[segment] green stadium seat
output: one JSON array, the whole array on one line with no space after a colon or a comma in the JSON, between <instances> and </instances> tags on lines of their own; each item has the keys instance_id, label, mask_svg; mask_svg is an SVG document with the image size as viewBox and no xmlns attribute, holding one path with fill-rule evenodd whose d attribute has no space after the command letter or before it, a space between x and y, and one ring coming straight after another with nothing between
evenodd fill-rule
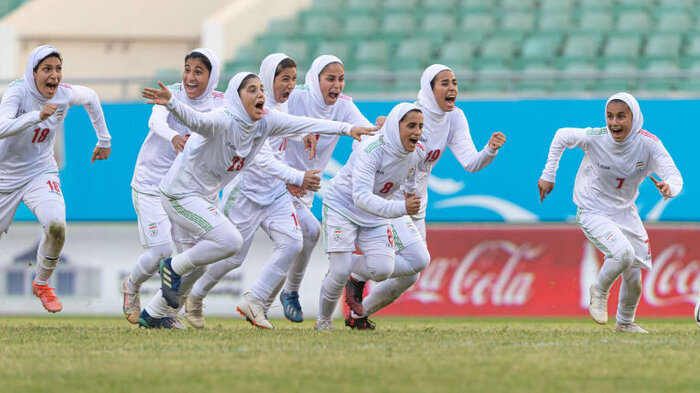
<instances>
[{"instance_id":1,"label":"green stadium seat","mask_svg":"<svg viewBox=\"0 0 700 393\"><path fill-rule=\"evenodd\" d=\"M405 73L399 74L389 86L392 93L401 93L410 97L415 97L420 89L420 77L423 70L421 69L417 69L412 73Z\"/></svg>"},{"instance_id":2,"label":"green stadium seat","mask_svg":"<svg viewBox=\"0 0 700 393\"><path fill-rule=\"evenodd\" d=\"M579 2L579 6L582 11L587 12L593 11L600 12L610 12L612 9L614 1L608 0L584 0Z\"/></svg>"},{"instance_id":3,"label":"green stadium seat","mask_svg":"<svg viewBox=\"0 0 700 393\"><path fill-rule=\"evenodd\" d=\"M388 83L383 79L361 78L362 76L382 74L386 74L386 70L381 65L360 64L352 73L346 76L346 85L344 91L349 94L356 93L382 93L387 91Z\"/></svg>"},{"instance_id":4,"label":"green stadium seat","mask_svg":"<svg viewBox=\"0 0 700 393\"><path fill-rule=\"evenodd\" d=\"M355 61L359 65L378 65L385 66L390 54L390 47L388 42L384 41L363 41L358 44L355 55Z\"/></svg>"},{"instance_id":5,"label":"green stadium seat","mask_svg":"<svg viewBox=\"0 0 700 393\"><path fill-rule=\"evenodd\" d=\"M555 81L553 90L558 92L569 91L575 92L580 91L584 91L590 89L593 80L600 72L592 61L579 61L577 62L570 62L562 69L563 77Z\"/></svg>"},{"instance_id":6,"label":"green stadium seat","mask_svg":"<svg viewBox=\"0 0 700 393\"><path fill-rule=\"evenodd\" d=\"M676 90L681 81L678 77L668 76L661 76L657 77L649 77L645 78L639 82L639 88L643 90L658 91L663 91ZM660 73L678 73L680 70L679 63L674 60L655 60L648 63L645 70L649 72Z\"/></svg>"},{"instance_id":7,"label":"green stadium seat","mask_svg":"<svg viewBox=\"0 0 700 393\"><path fill-rule=\"evenodd\" d=\"M314 52L313 58L323 55L333 55L337 57L343 61L345 68L350 69L354 69L353 59L351 51L351 44L347 42L339 41L334 41L332 42L323 42L319 44ZM309 61L309 66L311 63Z\"/></svg>"},{"instance_id":8,"label":"green stadium seat","mask_svg":"<svg viewBox=\"0 0 700 393\"><path fill-rule=\"evenodd\" d=\"M314 0L311 8L316 10L325 11L331 11L336 12L343 8L345 4L345 0Z\"/></svg>"},{"instance_id":9,"label":"green stadium seat","mask_svg":"<svg viewBox=\"0 0 700 393\"><path fill-rule=\"evenodd\" d=\"M645 68L646 71L661 72L680 72L680 66L678 60L659 59L661 60L653 60L648 63Z\"/></svg>"},{"instance_id":10,"label":"green stadium seat","mask_svg":"<svg viewBox=\"0 0 700 393\"><path fill-rule=\"evenodd\" d=\"M349 16L363 14L373 14L379 9L381 2L380 0L348 0L344 10L343 11Z\"/></svg>"},{"instance_id":11,"label":"green stadium seat","mask_svg":"<svg viewBox=\"0 0 700 393\"><path fill-rule=\"evenodd\" d=\"M522 12L519 11L515 12L509 12L504 15L499 26L498 31L499 34L505 34L518 33L523 34L534 30L535 22L535 18L533 12Z\"/></svg>"},{"instance_id":12,"label":"green stadium seat","mask_svg":"<svg viewBox=\"0 0 700 393\"><path fill-rule=\"evenodd\" d=\"M513 55L516 48L516 43L515 39L508 37L493 37L486 40L481 47L479 57L481 60L488 59L490 60L495 59L510 59Z\"/></svg>"},{"instance_id":13,"label":"green stadium seat","mask_svg":"<svg viewBox=\"0 0 700 393\"><path fill-rule=\"evenodd\" d=\"M416 38L407 40L401 42L398 47L395 56L391 59L390 66L391 70L397 71L416 70L422 71L426 66L428 61L433 57L433 45L430 40L422 38Z\"/></svg>"},{"instance_id":14,"label":"green stadium seat","mask_svg":"<svg viewBox=\"0 0 700 393\"><path fill-rule=\"evenodd\" d=\"M516 84L516 91L520 93L545 93L550 91L554 88L555 80L551 76L558 72L550 66L537 65L533 65L529 65L522 69L522 79L518 80Z\"/></svg>"},{"instance_id":15,"label":"green stadium seat","mask_svg":"<svg viewBox=\"0 0 700 393\"><path fill-rule=\"evenodd\" d=\"M510 72L506 67L498 68L499 64L495 63L477 73L478 77L473 83L469 83L467 91L471 91L483 93L486 92L499 93L514 89L514 82L509 79L503 78L503 75Z\"/></svg>"},{"instance_id":16,"label":"green stadium seat","mask_svg":"<svg viewBox=\"0 0 700 393\"><path fill-rule=\"evenodd\" d=\"M588 61L595 58L599 55L599 50L601 45L602 37L600 34L590 33L571 33L563 46L562 54L560 58L561 62L566 63L576 61L584 60Z\"/></svg>"},{"instance_id":17,"label":"green stadium seat","mask_svg":"<svg viewBox=\"0 0 700 393\"><path fill-rule=\"evenodd\" d=\"M295 19L280 19L271 21L268 25L268 30L263 34L257 37L256 41L261 48L263 52L269 52L274 51L276 46L279 41L293 39L299 28L299 22Z\"/></svg>"},{"instance_id":18,"label":"green stadium seat","mask_svg":"<svg viewBox=\"0 0 700 393\"><path fill-rule=\"evenodd\" d=\"M440 13L444 14L453 12L456 7L456 0L422 0L422 6L423 12L428 13Z\"/></svg>"},{"instance_id":19,"label":"green stadium seat","mask_svg":"<svg viewBox=\"0 0 700 393\"><path fill-rule=\"evenodd\" d=\"M559 11L560 10L566 11L570 11L575 7L576 0L541 0L540 4L540 8L541 12Z\"/></svg>"},{"instance_id":20,"label":"green stadium seat","mask_svg":"<svg viewBox=\"0 0 700 393\"><path fill-rule=\"evenodd\" d=\"M639 11L646 10L654 5L655 0L618 0L615 4L615 9L623 15L628 12L633 11Z\"/></svg>"},{"instance_id":21,"label":"green stadium seat","mask_svg":"<svg viewBox=\"0 0 700 393\"><path fill-rule=\"evenodd\" d=\"M411 11L417 9L418 1L416 0L384 0L384 2L382 5L381 12L390 14L396 11Z\"/></svg>"},{"instance_id":22,"label":"green stadium seat","mask_svg":"<svg viewBox=\"0 0 700 393\"><path fill-rule=\"evenodd\" d=\"M521 51L521 55L518 61L524 67L530 64L548 64L555 58L559 49L561 42L559 38L553 35L534 35L527 39L522 46Z\"/></svg>"},{"instance_id":23,"label":"green stadium seat","mask_svg":"<svg viewBox=\"0 0 700 393\"><path fill-rule=\"evenodd\" d=\"M456 31L457 26L455 18L448 14L428 14L423 20L422 26L419 33L425 38L430 39L433 43L438 44L443 42Z\"/></svg>"},{"instance_id":24,"label":"green stadium seat","mask_svg":"<svg viewBox=\"0 0 700 393\"><path fill-rule=\"evenodd\" d=\"M388 40L396 41L404 39L407 37L412 36L416 29L417 24L413 15L403 13L399 14L389 14L380 25L380 29L377 35L377 38Z\"/></svg>"},{"instance_id":25,"label":"green stadium seat","mask_svg":"<svg viewBox=\"0 0 700 393\"><path fill-rule=\"evenodd\" d=\"M339 25L338 21L335 17L322 15L320 16L311 16L302 22L302 27L299 36L305 39L319 40L324 39L331 39L336 36L339 29Z\"/></svg>"},{"instance_id":26,"label":"green stadium seat","mask_svg":"<svg viewBox=\"0 0 700 393\"><path fill-rule=\"evenodd\" d=\"M602 32L611 30L613 27L614 18L612 13L604 11L594 10L596 11L586 11L581 14L577 30L584 32Z\"/></svg>"},{"instance_id":27,"label":"green stadium seat","mask_svg":"<svg viewBox=\"0 0 700 393\"><path fill-rule=\"evenodd\" d=\"M639 57L641 46L641 39L635 36L613 35L608 40L603 50L603 58L600 59L603 65L607 62L621 60L635 60Z\"/></svg>"},{"instance_id":28,"label":"green stadium seat","mask_svg":"<svg viewBox=\"0 0 700 393\"><path fill-rule=\"evenodd\" d=\"M536 0L501 0L500 4L500 8L506 10L525 10L530 11L536 8Z\"/></svg>"},{"instance_id":29,"label":"green stadium seat","mask_svg":"<svg viewBox=\"0 0 700 393\"><path fill-rule=\"evenodd\" d=\"M637 32L645 30L652 25L652 20L648 13L641 11L635 11L633 12L625 12L620 15L618 20L616 24L616 31L623 32Z\"/></svg>"},{"instance_id":30,"label":"green stadium seat","mask_svg":"<svg viewBox=\"0 0 700 393\"><path fill-rule=\"evenodd\" d=\"M376 34L379 24L375 18L367 15L350 15L345 21L345 23L338 37L339 40L356 41L366 39L372 37Z\"/></svg>"},{"instance_id":31,"label":"green stadium seat","mask_svg":"<svg viewBox=\"0 0 700 393\"><path fill-rule=\"evenodd\" d=\"M562 12L549 12L540 14L540 17L538 23L538 31L543 32L557 33L558 34L570 30L573 24L571 14L568 12L564 11Z\"/></svg>"},{"instance_id":32,"label":"green stadium seat","mask_svg":"<svg viewBox=\"0 0 700 393\"><path fill-rule=\"evenodd\" d=\"M491 15L476 13L478 14L469 14L463 17L460 23L459 30L459 34L469 36L481 38L490 34L494 30L496 23L495 18Z\"/></svg>"},{"instance_id":33,"label":"green stadium seat","mask_svg":"<svg viewBox=\"0 0 700 393\"><path fill-rule=\"evenodd\" d=\"M681 44L681 36L677 34L658 34L650 36L648 39L644 53L644 58L648 60L669 59L677 60L680 56Z\"/></svg>"},{"instance_id":34,"label":"green stadium seat","mask_svg":"<svg viewBox=\"0 0 700 393\"><path fill-rule=\"evenodd\" d=\"M633 61L613 61L609 62L603 66L604 75L609 77L601 78L593 84L593 90L596 91L608 92L610 94L621 91L633 90L636 86L636 82L633 78L626 76L630 73L636 72L637 69Z\"/></svg>"},{"instance_id":35,"label":"green stadium seat","mask_svg":"<svg viewBox=\"0 0 700 393\"><path fill-rule=\"evenodd\" d=\"M458 5L458 11L460 15L463 15L471 13L478 13L489 12L493 10L497 7L498 0L459 0Z\"/></svg>"},{"instance_id":36,"label":"green stadium seat","mask_svg":"<svg viewBox=\"0 0 700 393\"><path fill-rule=\"evenodd\" d=\"M656 31L667 32L684 32L689 30L692 26L692 19L690 15L686 12L666 12L660 14L658 18L658 22L656 26Z\"/></svg>"},{"instance_id":37,"label":"green stadium seat","mask_svg":"<svg viewBox=\"0 0 700 393\"><path fill-rule=\"evenodd\" d=\"M452 41L445 44L440 47L440 52L435 60L436 63L440 63L456 70L459 69L467 69L471 64L476 47L477 47L475 43L470 41Z\"/></svg>"},{"instance_id":38,"label":"green stadium seat","mask_svg":"<svg viewBox=\"0 0 700 393\"><path fill-rule=\"evenodd\" d=\"M275 52L281 52L285 53L297 61L301 61L307 59L311 53L307 42L303 41L282 41L277 44Z\"/></svg>"}]
</instances>

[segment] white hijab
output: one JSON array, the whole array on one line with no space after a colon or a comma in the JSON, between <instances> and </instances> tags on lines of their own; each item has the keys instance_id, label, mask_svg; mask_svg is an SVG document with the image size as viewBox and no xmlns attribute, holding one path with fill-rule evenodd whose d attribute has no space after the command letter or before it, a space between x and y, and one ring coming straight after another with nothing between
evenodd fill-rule
<instances>
[{"instance_id":1,"label":"white hijab","mask_svg":"<svg viewBox=\"0 0 700 393\"><path fill-rule=\"evenodd\" d=\"M607 108L609 103L613 100L620 100L626 103L630 109L632 116L632 123L630 133L627 137L624 142L632 138L632 136L637 134L640 129L641 131L643 124L643 117L638 101L630 94L625 92L621 92L613 95L607 100L605 107L605 115L607 118ZM608 130L609 134L610 136L610 130Z\"/></svg>"},{"instance_id":2,"label":"white hijab","mask_svg":"<svg viewBox=\"0 0 700 393\"><path fill-rule=\"evenodd\" d=\"M331 115L332 105L326 105L320 87L319 79L321 71L330 63L338 63L343 64L341 60L335 56L331 55L322 55L315 59L305 77L305 84L310 94L312 103L308 109L312 117L322 119L329 119Z\"/></svg>"},{"instance_id":3,"label":"white hijab","mask_svg":"<svg viewBox=\"0 0 700 393\"><path fill-rule=\"evenodd\" d=\"M422 110L425 117L438 124L445 122L447 117L448 112L443 111L438 105L435 99L431 86L431 82L435 77L439 73L446 70L453 71L448 67L441 64L434 64L425 69L421 77L420 84L420 90L418 94L417 103Z\"/></svg>"},{"instance_id":4,"label":"white hijab","mask_svg":"<svg viewBox=\"0 0 700 393\"><path fill-rule=\"evenodd\" d=\"M213 97L212 93L219 83L220 73L220 67L218 59L214 52L206 48L198 48L189 53L190 54L196 52L200 53L206 57L211 64L212 68L210 72L208 83L204 92L198 98L191 99L185 94L187 105L198 111L206 111L212 108Z\"/></svg>"},{"instance_id":5,"label":"white hijab","mask_svg":"<svg viewBox=\"0 0 700 393\"><path fill-rule=\"evenodd\" d=\"M405 156L411 153L410 151L406 150L401 141L401 137L399 127L399 123L406 113L412 110L421 110L415 104L409 103L399 103L391 110L382 128L379 132L383 135L391 150L396 155L401 156Z\"/></svg>"},{"instance_id":6,"label":"white hijab","mask_svg":"<svg viewBox=\"0 0 700 393\"><path fill-rule=\"evenodd\" d=\"M233 116L236 122L233 137L237 155L244 157L248 155L252 147L254 131L257 121L252 120L245 109L238 93L238 89L244 79L249 75L258 76L250 72L239 72L230 80L224 96L224 106Z\"/></svg>"},{"instance_id":7,"label":"white hijab","mask_svg":"<svg viewBox=\"0 0 700 393\"><path fill-rule=\"evenodd\" d=\"M269 55L262 61L259 74L264 85L266 100L266 105L276 110L286 113L288 113L288 100L283 103L278 103L275 98L274 87L275 72L280 62L290 57L283 53L274 53Z\"/></svg>"},{"instance_id":8,"label":"white hijab","mask_svg":"<svg viewBox=\"0 0 700 393\"><path fill-rule=\"evenodd\" d=\"M23 85L26 91L36 98L42 105L49 101L49 98L44 97L37 89L34 77L34 68L47 56L52 53L59 53L57 49L48 45L44 45L36 48L32 51L26 64ZM58 93L58 87L57 89L57 95Z\"/></svg>"}]
</instances>

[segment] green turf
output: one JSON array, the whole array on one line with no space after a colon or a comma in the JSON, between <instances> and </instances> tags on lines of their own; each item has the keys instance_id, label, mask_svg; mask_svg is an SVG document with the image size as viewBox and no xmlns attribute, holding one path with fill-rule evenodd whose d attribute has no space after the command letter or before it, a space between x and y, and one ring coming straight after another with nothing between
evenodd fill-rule
<instances>
[{"instance_id":1,"label":"green turf","mask_svg":"<svg viewBox=\"0 0 700 393\"><path fill-rule=\"evenodd\" d=\"M690 318L675 320L643 320L640 324L652 332L649 336L616 334L610 326L601 327L586 319L377 319L378 330L371 332L351 331L345 328L330 332L314 332L311 322L295 325L285 321L272 321L278 328L273 331L256 330L238 319L209 319L205 330L168 331L136 329L119 318L72 318L52 316L43 318L0 317L0 392L266 392L624 392L697 392L700 386L700 330Z\"/></svg>"}]
</instances>

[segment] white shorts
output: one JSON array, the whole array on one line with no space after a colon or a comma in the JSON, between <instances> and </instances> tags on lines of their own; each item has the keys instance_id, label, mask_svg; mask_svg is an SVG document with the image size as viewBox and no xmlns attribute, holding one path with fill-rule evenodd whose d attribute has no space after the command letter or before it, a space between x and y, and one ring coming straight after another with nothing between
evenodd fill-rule
<instances>
[{"instance_id":1,"label":"white shorts","mask_svg":"<svg viewBox=\"0 0 700 393\"><path fill-rule=\"evenodd\" d=\"M394 235L395 250L398 252L413 244L421 241L427 244L425 238L425 219L415 220L410 216L406 215L392 220L392 227Z\"/></svg>"},{"instance_id":2,"label":"white shorts","mask_svg":"<svg viewBox=\"0 0 700 393\"><path fill-rule=\"evenodd\" d=\"M170 220L163 207L160 196L141 193L132 188L132 200L135 211L137 215L137 222L141 243L144 248L165 244L171 243L171 225Z\"/></svg>"},{"instance_id":3,"label":"white shorts","mask_svg":"<svg viewBox=\"0 0 700 393\"><path fill-rule=\"evenodd\" d=\"M336 211L323 204L323 216L322 227L326 253L337 252L353 252L358 248L363 254L376 253L387 253L393 255L394 241L393 232L389 223L371 228L361 227L351 221Z\"/></svg>"},{"instance_id":4,"label":"white shorts","mask_svg":"<svg viewBox=\"0 0 700 393\"><path fill-rule=\"evenodd\" d=\"M243 261L246 257L258 227L262 228L269 236L273 231L282 233L292 238L302 241L303 237L298 217L289 194L285 192L267 206L262 206L242 195L236 187L230 194L224 195L220 203L220 207L232 223L236 226L244 240L243 248L233 257L237 260Z\"/></svg>"},{"instance_id":5,"label":"white shorts","mask_svg":"<svg viewBox=\"0 0 700 393\"><path fill-rule=\"evenodd\" d=\"M53 201L58 202L65 207L65 202L62 193L60 179L58 175L53 173L46 173L38 176L20 188L9 193L0 193L0 236L8 231L9 227L20 204L22 202L36 215L36 207L47 201Z\"/></svg>"},{"instance_id":6,"label":"white shorts","mask_svg":"<svg viewBox=\"0 0 700 393\"><path fill-rule=\"evenodd\" d=\"M161 194L160 198L163 207L173 226L173 233L179 233L183 236L187 236L191 237L189 243L196 243L200 238L213 229L220 225L229 223L224 214L216 208L214 202L199 196L190 196L178 199L170 198Z\"/></svg>"},{"instance_id":7,"label":"white shorts","mask_svg":"<svg viewBox=\"0 0 700 393\"><path fill-rule=\"evenodd\" d=\"M581 208L577 210L577 221L586 236L608 259L627 246L631 246L635 253L635 261L631 267L650 270L652 265L650 244L647 233L638 214L637 210L633 207L615 215L608 215Z\"/></svg>"}]
</instances>

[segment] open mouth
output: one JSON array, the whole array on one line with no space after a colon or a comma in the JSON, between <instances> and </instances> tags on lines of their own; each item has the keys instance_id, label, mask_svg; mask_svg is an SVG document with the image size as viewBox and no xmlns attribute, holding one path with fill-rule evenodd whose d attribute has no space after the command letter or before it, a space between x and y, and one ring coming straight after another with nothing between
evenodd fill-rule
<instances>
[{"instance_id":1,"label":"open mouth","mask_svg":"<svg viewBox=\"0 0 700 393\"><path fill-rule=\"evenodd\" d=\"M620 128L611 128L610 130L613 137L621 137L623 133L623 130Z\"/></svg>"},{"instance_id":2,"label":"open mouth","mask_svg":"<svg viewBox=\"0 0 700 393\"><path fill-rule=\"evenodd\" d=\"M264 106L264 102L262 101L259 102L255 104L255 108L261 111L262 111Z\"/></svg>"},{"instance_id":3,"label":"open mouth","mask_svg":"<svg viewBox=\"0 0 700 393\"><path fill-rule=\"evenodd\" d=\"M288 99L290 94L289 92L285 92L282 94L282 98L286 100L287 99Z\"/></svg>"},{"instance_id":4,"label":"open mouth","mask_svg":"<svg viewBox=\"0 0 700 393\"><path fill-rule=\"evenodd\" d=\"M50 83L46 83L46 90L49 92L55 92L58 86L58 84L56 83L52 83L48 82Z\"/></svg>"},{"instance_id":5,"label":"open mouth","mask_svg":"<svg viewBox=\"0 0 700 393\"><path fill-rule=\"evenodd\" d=\"M445 100L448 105L455 106L456 96L447 96L445 99Z\"/></svg>"},{"instance_id":6,"label":"open mouth","mask_svg":"<svg viewBox=\"0 0 700 393\"><path fill-rule=\"evenodd\" d=\"M328 95L328 96L331 101L335 101L339 96L339 93L331 92Z\"/></svg>"},{"instance_id":7,"label":"open mouth","mask_svg":"<svg viewBox=\"0 0 700 393\"><path fill-rule=\"evenodd\" d=\"M187 83L185 86L188 91L196 90L198 88L198 84L195 84Z\"/></svg>"}]
</instances>

